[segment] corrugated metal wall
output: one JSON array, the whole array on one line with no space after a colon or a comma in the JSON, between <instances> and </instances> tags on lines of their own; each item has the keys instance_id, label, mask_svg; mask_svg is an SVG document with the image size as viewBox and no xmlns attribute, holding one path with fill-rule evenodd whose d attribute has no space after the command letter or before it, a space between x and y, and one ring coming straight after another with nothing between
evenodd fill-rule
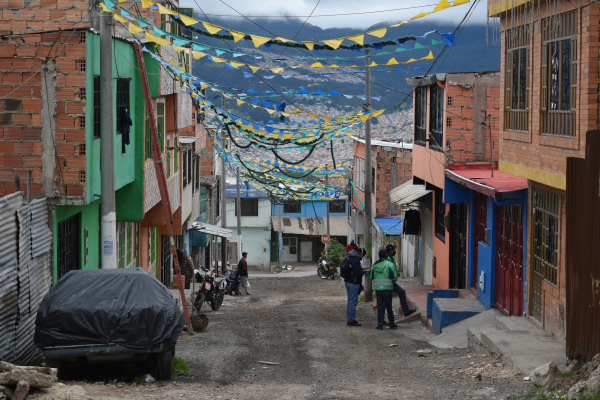
<instances>
[{"instance_id":1,"label":"corrugated metal wall","mask_svg":"<svg viewBox=\"0 0 600 400\"><path fill-rule=\"evenodd\" d=\"M567 233L566 266L566 318L567 322L566 347L568 357L589 360L600 351L600 188L600 131L587 132L586 159L567 158Z\"/></svg>"},{"instance_id":2,"label":"corrugated metal wall","mask_svg":"<svg viewBox=\"0 0 600 400\"><path fill-rule=\"evenodd\" d=\"M42 299L49 289L51 284L52 253L51 248L53 237L50 229L46 199L37 199L24 206L21 192L0 198L0 219L2 226L0 233L0 359L25 363L40 355L33 342L37 309Z\"/></svg>"}]
</instances>

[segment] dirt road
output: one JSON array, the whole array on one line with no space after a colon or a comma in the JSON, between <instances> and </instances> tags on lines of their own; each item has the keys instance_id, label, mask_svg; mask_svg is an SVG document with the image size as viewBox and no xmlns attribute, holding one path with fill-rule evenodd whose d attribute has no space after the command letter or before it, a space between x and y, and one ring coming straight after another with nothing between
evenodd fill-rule
<instances>
[{"instance_id":1,"label":"dirt road","mask_svg":"<svg viewBox=\"0 0 600 400\"><path fill-rule=\"evenodd\" d=\"M370 304L359 303L357 318L364 326L347 328L345 312L346 293L342 281L322 280L315 275L295 278L285 277L251 278L253 296L228 297L220 310L213 312L208 306L205 312L211 322L205 332L191 336L183 335L177 345L177 356L188 363L191 375L172 382L137 385L133 383L120 386L100 384L69 383L42 396L38 395L32 398L70 398L119 399L123 398L150 399L337 399L501 399L521 393L530 387L513 368L496 364L490 357L463 350L435 349L419 339L431 334L418 322L401 324L397 330L375 330L376 318ZM279 365L264 365L257 361L275 362ZM399 309L395 298L394 310Z\"/></svg>"}]
</instances>

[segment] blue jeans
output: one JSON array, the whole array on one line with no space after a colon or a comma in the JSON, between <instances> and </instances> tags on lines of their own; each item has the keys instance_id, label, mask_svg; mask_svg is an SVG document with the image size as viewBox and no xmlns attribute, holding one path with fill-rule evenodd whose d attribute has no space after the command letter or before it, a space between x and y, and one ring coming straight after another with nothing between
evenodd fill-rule
<instances>
[{"instance_id":1,"label":"blue jeans","mask_svg":"<svg viewBox=\"0 0 600 400\"><path fill-rule=\"evenodd\" d=\"M394 288L393 292L397 293L399 296L402 311L405 316L409 309L406 299L406 294L405 290L401 288L398 284L394 283Z\"/></svg>"},{"instance_id":2,"label":"blue jeans","mask_svg":"<svg viewBox=\"0 0 600 400\"><path fill-rule=\"evenodd\" d=\"M352 322L356 320L355 313L358 302L358 297L360 286L360 284L349 283L347 281L345 284L348 298L347 305L347 322Z\"/></svg>"},{"instance_id":3,"label":"blue jeans","mask_svg":"<svg viewBox=\"0 0 600 400\"><path fill-rule=\"evenodd\" d=\"M383 325L385 320L385 311L387 310L389 320L389 324L394 323L394 316L392 304L392 295L393 291L389 290L377 290L376 293L377 302L378 320L378 325Z\"/></svg>"}]
</instances>

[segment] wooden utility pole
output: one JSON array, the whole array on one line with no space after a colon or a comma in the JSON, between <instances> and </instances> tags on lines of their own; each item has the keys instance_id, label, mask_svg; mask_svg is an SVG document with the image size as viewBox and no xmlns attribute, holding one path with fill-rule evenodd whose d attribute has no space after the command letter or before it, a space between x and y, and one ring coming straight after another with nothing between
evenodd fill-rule
<instances>
[{"instance_id":1,"label":"wooden utility pole","mask_svg":"<svg viewBox=\"0 0 600 400\"><path fill-rule=\"evenodd\" d=\"M367 253L363 262L366 271L365 280L365 301L371 302L373 298L372 285L370 277L370 271L372 259L372 181L371 150L371 118L367 118L365 125L365 192L365 208L364 212L365 220L365 241ZM365 77L365 93L366 99L364 107L364 112L371 112L371 93L370 82L371 78L370 71L370 50L365 49L365 66L366 70Z\"/></svg>"},{"instance_id":2,"label":"wooden utility pole","mask_svg":"<svg viewBox=\"0 0 600 400\"><path fill-rule=\"evenodd\" d=\"M225 128L221 128L221 139L222 147L223 151L221 159L221 211L221 226L226 229L227 227L227 221L226 214L227 216L226 201L226 178L225 151L227 147L227 141L226 137ZM221 237L221 271L223 272L227 270L227 253L228 241L226 237ZM225 96L222 96L222 109L225 110L226 106Z\"/></svg>"}]
</instances>

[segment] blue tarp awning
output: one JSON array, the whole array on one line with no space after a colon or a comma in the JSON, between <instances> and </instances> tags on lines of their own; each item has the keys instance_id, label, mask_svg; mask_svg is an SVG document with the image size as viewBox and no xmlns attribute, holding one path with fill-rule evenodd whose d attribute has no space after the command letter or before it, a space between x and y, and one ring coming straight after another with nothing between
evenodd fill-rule
<instances>
[{"instance_id":1,"label":"blue tarp awning","mask_svg":"<svg viewBox=\"0 0 600 400\"><path fill-rule=\"evenodd\" d=\"M374 218L374 219L380 230L384 232L384 234L389 235L400 235L402 232L402 222L401 218Z\"/></svg>"}]
</instances>

